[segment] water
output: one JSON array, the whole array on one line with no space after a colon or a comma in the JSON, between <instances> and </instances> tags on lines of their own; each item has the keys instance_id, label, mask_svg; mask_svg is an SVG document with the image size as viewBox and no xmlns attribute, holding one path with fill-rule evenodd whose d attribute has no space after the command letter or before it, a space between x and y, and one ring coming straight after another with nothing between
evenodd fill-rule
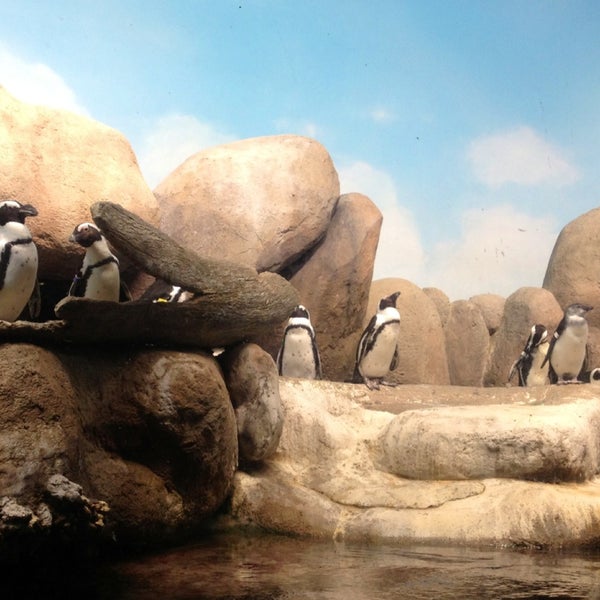
<instances>
[{"instance_id":1,"label":"water","mask_svg":"<svg viewBox=\"0 0 600 600\"><path fill-rule=\"evenodd\" d=\"M96 568L69 570L69 564L61 574L53 567L52 576L36 581L41 565L27 565L22 576L14 576L11 587L3 583L2 598L83 598L87 600L226 600L283 600L302 599L339 600L436 599L555 599L600 598L600 554L576 554L457 548L347 545L266 535L221 534L192 545Z\"/></svg>"}]
</instances>

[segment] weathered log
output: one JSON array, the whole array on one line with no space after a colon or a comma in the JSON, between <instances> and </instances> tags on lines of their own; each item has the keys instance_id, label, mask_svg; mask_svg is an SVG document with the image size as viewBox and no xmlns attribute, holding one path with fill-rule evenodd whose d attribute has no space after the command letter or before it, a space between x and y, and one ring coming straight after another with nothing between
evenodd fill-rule
<instances>
[{"instance_id":1,"label":"weathered log","mask_svg":"<svg viewBox=\"0 0 600 600\"><path fill-rule=\"evenodd\" d=\"M158 278L198 294L229 294L231 290L242 286L252 288L257 285L257 273L251 268L230 262L205 258L181 246L169 236L120 206L109 202L97 202L90 207L92 218L116 250L124 255L142 270Z\"/></svg>"},{"instance_id":2,"label":"weathered log","mask_svg":"<svg viewBox=\"0 0 600 600\"><path fill-rule=\"evenodd\" d=\"M272 273L263 273L258 276L258 283L251 300L237 289L232 290L226 302L221 295L200 296L191 301L182 303L150 302L135 301L123 303L103 302L80 298L69 298L62 301L56 306L56 314L64 325L54 333L66 341L99 343L112 342L129 342L192 346L210 348L231 345L264 333L284 320L289 316L290 310L298 301L294 287L281 285L282 278Z\"/></svg>"}]
</instances>

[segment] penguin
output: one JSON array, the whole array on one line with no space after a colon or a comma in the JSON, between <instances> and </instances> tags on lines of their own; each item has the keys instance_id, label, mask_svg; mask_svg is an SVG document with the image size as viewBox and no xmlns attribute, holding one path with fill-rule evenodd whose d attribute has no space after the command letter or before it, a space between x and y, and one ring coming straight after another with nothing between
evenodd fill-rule
<instances>
[{"instance_id":1,"label":"penguin","mask_svg":"<svg viewBox=\"0 0 600 600\"><path fill-rule=\"evenodd\" d=\"M361 336L357 350L354 377L354 381L362 381L370 389L379 389L379 385L397 385L383 381L385 376L396 368L398 363L398 356L397 345L400 327L400 314L396 307L396 302L400 292L398 291L380 300L377 312L372 318Z\"/></svg>"},{"instance_id":2,"label":"penguin","mask_svg":"<svg viewBox=\"0 0 600 600\"><path fill-rule=\"evenodd\" d=\"M548 374L549 368L547 364L542 369L541 365L545 360L549 347L548 332L545 326L538 324L531 326L530 333L524 348L520 355L511 367L508 378L509 383L516 373L518 373L519 386L529 386L544 385L549 383Z\"/></svg>"},{"instance_id":3,"label":"penguin","mask_svg":"<svg viewBox=\"0 0 600 600\"><path fill-rule=\"evenodd\" d=\"M584 365L586 354L586 348L588 333L588 324L585 317L586 313L592 310L592 306L576 303L568 306L550 342L548 353L542 364L542 368L549 361L549 376L552 383L564 384L569 383L581 383L578 377Z\"/></svg>"},{"instance_id":4,"label":"penguin","mask_svg":"<svg viewBox=\"0 0 600 600\"><path fill-rule=\"evenodd\" d=\"M309 311L302 305L297 305L293 311L286 326L280 348L277 357L277 363L279 375L289 377L312 379L322 379L321 362L314 329L311 323Z\"/></svg>"},{"instance_id":5,"label":"penguin","mask_svg":"<svg viewBox=\"0 0 600 600\"><path fill-rule=\"evenodd\" d=\"M582 383L588 383L596 385L600 385L600 368L595 368L591 370L582 370L578 378Z\"/></svg>"},{"instance_id":6,"label":"penguin","mask_svg":"<svg viewBox=\"0 0 600 600\"><path fill-rule=\"evenodd\" d=\"M105 238L97 226L88 222L77 225L70 237L70 241L78 243L86 249L82 267L74 279L69 291L68 296L84 297L96 300L112 301L119 302L121 288L118 259L111 252Z\"/></svg>"},{"instance_id":7,"label":"penguin","mask_svg":"<svg viewBox=\"0 0 600 600\"><path fill-rule=\"evenodd\" d=\"M0 319L7 321L15 321L26 306L37 284L38 253L30 232L25 223L25 218L37 216L38 212L32 205L21 203L15 200L5 200L0 203Z\"/></svg>"},{"instance_id":8,"label":"penguin","mask_svg":"<svg viewBox=\"0 0 600 600\"><path fill-rule=\"evenodd\" d=\"M194 298L194 293L185 290L181 287L176 285L172 285L161 279L156 279L149 288L146 289L140 299L142 301L150 301L155 303L160 302L185 302Z\"/></svg>"}]
</instances>

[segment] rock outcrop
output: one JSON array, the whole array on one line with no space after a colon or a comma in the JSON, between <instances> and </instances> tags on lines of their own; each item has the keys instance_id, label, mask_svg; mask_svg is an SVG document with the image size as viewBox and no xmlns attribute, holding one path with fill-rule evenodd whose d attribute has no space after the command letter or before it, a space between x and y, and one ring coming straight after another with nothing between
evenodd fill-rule
<instances>
[{"instance_id":1,"label":"rock outcrop","mask_svg":"<svg viewBox=\"0 0 600 600\"><path fill-rule=\"evenodd\" d=\"M87 350L53 352L28 344L5 344L0 347L0 359L12 367L2 372L0 388L4 402L0 431L1 490L4 497L33 513L37 521L46 519L47 485L55 476L61 476L80 486L84 495L105 503L108 511L108 524L119 543L164 542L198 526L222 504L229 491L237 462L237 439L234 413L220 370L214 359L201 353L149 350L143 352ZM6 541L0 527L0 547Z\"/></svg>"},{"instance_id":2,"label":"rock outcrop","mask_svg":"<svg viewBox=\"0 0 600 600\"><path fill-rule=\"evenodd\" d=\"M161 209L161 230L170 235L184 246L206 257L223 258L253 267L259 271L279 271L313 246L324 236L339 195L339 180L331 158L323 146L313 139L290 135L282 135L244 140L208 149L191 156L154 189Z\"/></svg>"},{"instance_id":3,"label":"rock outcrop","mask_svg":"<svg viewBox=\"0 0 600 600\"><path fill-rule=\"evenodd\" d=\"M592 544L600 541L600 466L598 449L600 402L595 386L545 386L531 390L520 388L462 388L438 386L408 386L372 393L362 386L298 380L281 380L279 388L287 417L277 454L256 472L237 471L230 508L236 523L259 525L271 531L343 541L379 543L428 543L544 547L563 547ZM467 473L480 478L448 480L403 478L380 469L388 461L407 470L415 466L414 454L403 455L403 447L388 446L392 430L399 431L402 421L423 453L417 461L426 471L428 459L447 462L449 468L440 475ZM465 439L471 452L464 453L456 446L444 445L448 435L465 428L465 421L488 426L476 427ZM563 481L562 485L519 479L539 476ZM419 440L428 430L432 413L432 435Z\"/></svg>"}]
</instances>

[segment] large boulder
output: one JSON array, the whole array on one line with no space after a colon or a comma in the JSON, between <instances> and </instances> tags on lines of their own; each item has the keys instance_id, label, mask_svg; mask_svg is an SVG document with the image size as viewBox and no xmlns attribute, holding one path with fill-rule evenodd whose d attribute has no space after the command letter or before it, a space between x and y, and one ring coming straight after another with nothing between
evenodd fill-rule
<instances>
[{"instance_id":1,"label":"large boulder","mask_svg":"<svg viewBox=\"0 0 600 600\"><path fill-rule=\"evenodd\" d=\"M451 303L449 316L444 328L446 339L446 349L450 378L450 382L454 385L471 385L478 386L482 385L489 352L490 340L487 324L479 306L473 302L466 300L459 300Z\"/></svg>"},{"instance_id":2,"label":"large boulder","mask_svg":"<svg viewBox=\"0 0 600 600\"><path fill-rule=\"evenodd\" d=\"M46 107L30 105L17 100L0 87L0 199L14 198L23 203L31 203L38 209L39 215L27 221L39 251L39 277L43 280L71 280L81 265L82 250L78 245L69 242L69 237L76 225L84 221L90 221L90 205L100 200L114 200L152 223L158 223L158 207L156 199L143 179L131 146L122 134L111 128L83 116Z\"/></svg>"},{"instance_id":3,"label":"large boulder","mask_svg":"<svg viewBox=\"0 0 600 600\"><path fill-rule=\"evenodd\" d=\"M363 329L376 312L380 299L396 291L401 292L396 304L401 316L398 346L398 367L386 377L387 381L404 384L429 383L427 384L441 385L449 383L448 365L444 340L444 334L439 313L433 301L418 287L405 279L395 278L389 278L374 281L371 285L367 310L363 322Z\"/></svg>"},{"instance_id":4,"label":"large boulder","mask_svg":"<svg viewBox=\"0 0 600 600\"><path fill-rule=\"evenodd\" d=\"M590 480L597 474L600 466L600 443L596 434L600 427L600 405L594 400L560 406L512 406L452 407L407 411L392 420L382 436L382 463L388 471L405 478L427 480L452 480L496 478L501 477L553 482Z\"/></svg>"},{"instance_id":5,"label":"large boulder","mask_svg":"<svg viewBox=\"0 0 600 600\"><path fill-rule=\"evenodd\" d=\"M594 328L600 328L600 290L598 286L598 278L597 267L600 261L600 208L596 208L580 216L566 225L561 231L557 239L548 264L543 283L543 287L551 292L564 310L569 304L577 302L590 305L599 309L589 313L587 319Z\"/></svg>"},{"instance_id":6,"label":"large boulder","mask_svg":"<svg viewBox=\"0 0 600 600\"><path fill-rule=\"evenodd\" d=\"M490 336L494 335L499 328L504 310L505 298L499 295L493 294L479 294L468 299L479 308L486 324Z\"/></svg>"},{"instance_id":7,"label":"large boulder","mask_svg":"<svg viewBox=\"0 0 600 600\"><path fill-rule=\"evenodd\" d=\"M360 194L347 194L340 197L324 240L316 249L301 259L302 264L290 277L290 282L298 290L301 301L310 311L311 320L315 329L323 367L323 376L328 379L342 381L351 377L354 366L356 345L360 334L367 305L382 218L381 213L369 198Z\"/></svg>"},{"instance_id":8,"label":"large boulder","mask_svg":"<svg viewBox=\"0 0 600 600\"><path fill-rule=\"evenodd\" d=\"M541 324L545 326L551 336L562 317L562 311L553 295L548 290L541 288L525 287L517 290L506 299L503 316L499 327L494 337L494 343L485 375L484 384L490 386L502 386L508 384L508 376L511 366L523 349L530 333L531 327L536 324ZM516 377L512 385L518 385Z\"/></svg>"},{"instance_id":9,"label":"large boulder","mask_svg":"<svg viewBox=\"0 0 600 600\"><path fill-rule=\"evenodd\" d=\"M96 498L99 514L108 511L107 521L119 542L138 544L175 539L200 526L218 509L227 496L237 464L237 442L235 418L224 381L214 359L201 353L149 350L137 352L92 350L54 353L29 344L5 344L0 347L0 359L11 367L3 370L0 386L6 404L0 417L0 443L2 513L16 516L30 512L36 517L21 522L27 532L30 526L60 527L62 522L53 506L66 494L74 497L75 504L81 506L85 498ZM0 526L0 554L6 539ZM70 532L60 530L57 539L63 539Z\"/></svg>"},{"instance_id":10,"label":"large boulder","mask_svg":"<svg viewBox=\"0 0 600 600\"><path fill-rule=\"evenodd\" d=\"M244 140L204 150L189 158L166 178L154 191L160 205L161 229L186 247L206 257L223 258L251 266L260 271L279 271L317 243L324 235L339 195L339 180L330 156L322 145L313 139L291 135L281 135Z\"/></svg>"},{"instance_id":11,"label":"large boulder","mask_svg":"<svg viewBox=\"0 0 600 600\"><path fill-rule=\"evenodd\" d=\"M240 462L249 463L260 462L270 457L276 452L283 427L284 416L279 393L279 379L276 365L271 356L256 344L249 343L239 345L227 351L220 357L228 390L235 412L238 434L238 441Z\"/></svg>"}]
</instances>

